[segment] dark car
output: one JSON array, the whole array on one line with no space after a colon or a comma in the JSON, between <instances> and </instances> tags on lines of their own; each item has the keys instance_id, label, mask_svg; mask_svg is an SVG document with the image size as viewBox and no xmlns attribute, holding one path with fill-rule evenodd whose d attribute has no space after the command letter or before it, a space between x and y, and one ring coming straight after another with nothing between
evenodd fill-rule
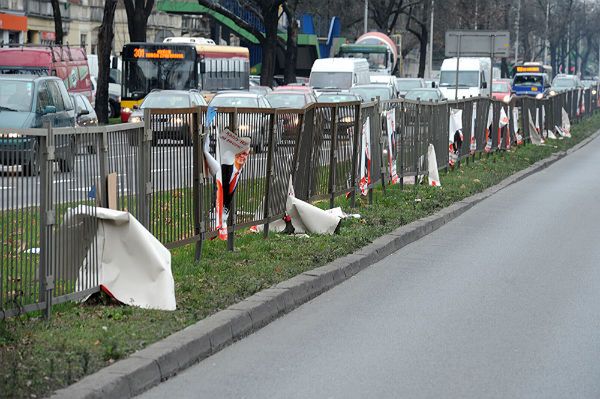
<instances>
[{"instance_id":1,"label":"dark car","mask_svg":"<svg viewBox=\"0 0 600 399\"><path fill-rule=\"evenodd\" d=\"M76 118L76 126L82 127L98 126L98 120L97 115L93 107L87 98L87 97L77 93L69 93L74 106ZM96 153L95 136L90 134L83 134L76 137L76 148L82 148L91 154Z\"/></svg>"},{"instance_id":2,"label":"dark car","mask_svg":"<svg viewBox=\"0 0 600 399\"><path fill-rule=\"evenodd\" d=\"M397 78L394 83L397 92L399 97L404 97L409 90L423 88L427 88L425 81L421 78Z\"/></svg>"},{"instance_id":3,"label":"dark car","mask_svg":"<svg viewBox=\"0 0 600 399\"><path fill-rule=\"evenodd\" d=\"M56 77L44 76L14 75L0 75L0 128L9 129L42 128L47 120L53 127L75 127L75 113L73 104L62 80ZM38 153L39 149L39 138L14 132L0 135L0 165L21 165L23 174L30 175L36 175L39 171ZM75 143L74 137L70 135L55 135L55 157L62 172L70 172L73 168L74 163Z\"/></svg>"},{"instance_id":4,"label":"dark car","mask_svg":"<svg viewBox=\"0 0 600 399\"><path fill-rule=\"evenodd\" d=\"M360 96L363 101L367 102L372 100L378 98L382 101L390 100L390 99L394 98L394 91L392 86L385 84L381 84L373 83L375 84L358 85L351 88L349 91Z\"/></svg>"},{"instance_id":5,"label":"dark car","mask_svg":"<svg viewBox=\"0 0 600 399\"><path fill-rule=\"evenodd\" d=\"M134 109L129 118L129 123L135 123L143 121L143 110L147 108L150 109L166 109L189 108L195 107L203 105L207 105L202 95L197 90L155 90L147 95L139 108ZM179 115L175 114L171 115L161 115L152 120L152 128L153 132L152 145L157 145L160 139L182 140L185 145L192 145L191 127L186 120ZM135 145L137 142L130 137L131 143Z\"/></svg>"}]
</instances>

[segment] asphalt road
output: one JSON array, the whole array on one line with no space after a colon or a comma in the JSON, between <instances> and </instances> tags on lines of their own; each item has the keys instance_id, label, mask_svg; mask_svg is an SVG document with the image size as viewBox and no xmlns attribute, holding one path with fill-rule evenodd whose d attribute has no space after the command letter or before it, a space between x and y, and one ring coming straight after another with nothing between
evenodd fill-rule
<instances>
[{"instance_id":1,"label":"asphalt road","mask_svg":"<svg viewBox=\"0 0 600 399\"><path fill-rule=\"evenodd\" d=\"M498 193L432 234L410 245L273 323L144 394L144 398L566 398L600 398L600 247L598 243L600 184L596 171L600 162L600 139L588 146L539 173Z\"/></svg>"}]
</instances>

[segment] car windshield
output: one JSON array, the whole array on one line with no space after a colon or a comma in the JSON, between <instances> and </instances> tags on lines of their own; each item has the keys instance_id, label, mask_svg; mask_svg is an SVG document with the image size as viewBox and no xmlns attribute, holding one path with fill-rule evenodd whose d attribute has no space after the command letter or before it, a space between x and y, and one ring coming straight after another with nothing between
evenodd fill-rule
<instances>
[{"instance_id":1,"label":"car windshield","mask_svg":"<svg viewBox=\"0 0 600 399\"><path fill-rule=\"evenodd\" d=\"M540 75L516 75L514 78L514 85L525 86L543 85L543 77Z\"/></svg>"},{"instance_id":2,"label":"car windshield","mask_svg":"<svg viewBox=\"0 0 600 399\"><path fill-rule=\"evenodd\" d=\"M24 112L30 112L34 90L34 86L33 82L13 80L0 80L0 115L3 111Z\"/></svg>"},{"instance_id":3,"label":"car windshield","mask_svg":"<svg viewBox=\"0 0 600 399\"><path fill-rule=\"evenodd\" d=\"M439 100L440 98L439 93L435 90L411 90L406 93L405 99L411 100L415 100L419 99L423 101L435 100Z\"/></svg>"},{"instance_id":4,"label":"car windshield","mask_svg":"<svg viewBox=\"0 0 600 399\"><path fill-rule=\"evenodd\" d=\"M141 108L185 108L190 107L190 100L188 95L171 93L152 93L147 96L143 103L142 102Z\"/></svg>"},{"instance_id":5,"label":"car windshield","mask_svg":"<svg viewBox=\"0 0 600 399\"><path fill-rule=\"evenodd\" d=\"M565 78L557 78L553 81L553 85L554 87L563 88L571 88L576 86L575 82L573 79Z\"/></svg>"},{"instance_id":6,"label":"car windshield","mask_svg":"<svg viewBox=\"0 0 600 399\"><path fill-rule=\"evenodd\" d=\"M259 106L258 101L256 97L249 97L227 96L215 96L210 103L210 106L233 107L243 107L254 108Z\"/></svg>"},{"instance_id":7,"label":"car windshield","mask_svg":"<svg viewBox=\"0 0 600 399\"><path fill-rule=\"evenodd\" d=\"M510 88L508 84L506 83L493 83L492 88L493 92L509 92L510 90Z\"/></svg>"},{"instance_id":8,"label":"car windshield","mask_svg":"<svg viewBox=\"0 0 600 399\"><path fill-rule=\"evenodd\" d=\"M387 88L381 87L383 88L373 87L355 87L351 89L351 92L356 94L360 96L364 101L370 101L375 98L379 97L381 101L382 100L387 100L391 99L390 92Z\"/></svg>"},{"instance_id":9,"label":"car windshield","mask_svg":"<svg viewBox=\"0 0 600 399\"><path fill-rule=\"evenodd\" d=\"M305 98L303 94L296 94L286 93L284 94L270 94L266 96L267 99L272 106L276 108L303 108L306 104Z\"/></svg>"},{"instance_id":10,"label":"car windshield","mask_svg":"<svg viewBox=\"0 0 600 399\"><path fill-rule=\"evenodd\" d=\"M335 94L323 94L321 95L317 98L318 102L324 103L337 102L345 102L358 101L358 100L354 95L344 94L337 94L333 93Z\"/></svg>"},{"instance_id":11,"label":"car windshield","mask_svg":"<svg viewBox=\"0 0 600 399\"><path fill-rule=\"evenodd\" d=\"M424 86L423 85L421 81L417 79L397 79L395 83L396 88L400 91L404 91L416 88L420 88Z\"/></svg>"},{"instance_id":12,"label":"car windshield","mask_svg":"<svg viewBox=\"0 0 600 399\"><path fill-rule=\"evenodd\" d=\"M352 72L312 72L310 75L309 85L315 88L328 88L349 89L352 85Z\"/></svg>"},{"instance_id":13,"label":"car windshield","mask_svg":"<svg viewBox=\"0 0 600 399\"><path fill-rule=\"evenodd\" d=\"M479 87L479 71L458 71L458 87ZM440 75L440 80L439 87L456 87L456 71L442 71Z\"/></svg>"}]
</instances>

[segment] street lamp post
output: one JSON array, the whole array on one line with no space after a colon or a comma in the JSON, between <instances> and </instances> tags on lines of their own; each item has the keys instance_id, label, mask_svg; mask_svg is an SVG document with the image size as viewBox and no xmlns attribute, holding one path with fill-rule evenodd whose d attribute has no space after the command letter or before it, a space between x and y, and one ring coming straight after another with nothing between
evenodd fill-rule
<instances>
[{"instance_id":1,"label":"street lamp post","mask_svg":"<svg viewBox=\"0 0 600 399\"><path fill-rule=\"evenodd\" d=\"M368 0L365 0L364 5L364 33L367 33L368 31Z\"/></svg>"}]
</instances>

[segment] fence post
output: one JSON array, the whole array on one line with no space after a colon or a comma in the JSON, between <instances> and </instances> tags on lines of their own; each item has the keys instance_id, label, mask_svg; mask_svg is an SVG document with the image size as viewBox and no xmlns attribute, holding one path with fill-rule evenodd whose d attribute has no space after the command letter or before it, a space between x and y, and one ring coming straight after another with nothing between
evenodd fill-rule
<instances>
[{"instance_id":1,"label":"fence post","mask_svg":"<svg viewBox=\"0 0 600 399\"><path fill-rule=\"evenodd\" d=\"M44 317L49 320L51 316L54 282L53 277L53 270L54 268L52 252L53 239L53 226L55 223L55 214L53 206L53 171L55 155L55 147L54 134L51 121L46 119L44 125L47 129L47 135L40 137L39 153L40 177L40 252L39 275L40 284L39 301L45 303Z\"/></svg>"},{"instance_id":2,"label":"fence post","mask_svg":"<svg viewBox=\"0 0 600 399\"><path fill-rule=\"evenodd\" d=\"M96 200L100 207L108 208L108 184L107 180L109 172L108 167L108 134L105 127L103 127L99 137L100 141L99 156L99 179L100 179L97 183L99 186L97 190L97 196Z\"/></svg>"},{"instance_id":3,"label":"fence post","mask_svg":"<svg viewBox=\"0 0 600 399\"><path fill-rule=\"evenodd\" d=\"M421 151L422 143L421 132L420 119L421 103L418 98L415 108L416 109L415 116L415 125L416 129L413 140L414 140L414 144L412 147L414 154L415 178L414 183L415 193L417 187L419 175L419 166L420 156L418 155Z\"/></svg>"},{"instance_id":4,"label":"fence post","mask_svg":"<svg viewBox=\"0 0 600 399\"><path fill-rule=\"evenodd\" d=\"M380 98L379 95L377 98L375 111L376 111L377 124L377 128L379 132L379 145L378 152L380 160L379 164L381 180L382 190L383 195L386 195L386 175L388 160L383 158L383 149L388 147L387 142L387 114L385 118L382 117ZM385 122L385 131L383 127ZM392 157L392 154L387 155ZM388 153L389 149L385 152Z\"/></svg>"},{"instance_id":5,"label":"fence post","mask_svg":"<svg viewBox=\"0 0 600 399\"><path fill-rule=\"evenodd\" d=\"M270 217L269 206L270 208L270 200L271 184L273 172L273 164L274 148L273 146L275 121L278 115L277 108L269 115L271 116L269 125L268 142L268 146L267 163L265 187L264 208L264 213L263 218L267 220L264 225L263 236L265 239L268 238L269 230L269 222L268 218Z\"/></svg>"},{"instance_id":6,"label":"fence post","mask_svg":"<svg viewBox=\"0 0 600 399\"><path fill-rule=\"evenodd\" d=\"M404 139L406 127L406 110L403 103L400 103L401 107L400 106L401 112L395 113L398 115L398 119L401 119L402 123L400 125L399 136L399 149L397 149L397 162L400 166L396 168L399 172L400 185L400 189L403 190L404 186L404 171L405 167L404 162ZM396 126L399 126L397 123Z\"/></svg>"},{"instance_id":7,"label":"fence post","mask_svg":"<svg viewBox=\"0 0 600 399\"><path fill-rule=\"evenodd\" d=\"M227 249L230 251L234 251L235 229L235 224L236 220L235 216L236 210L236 196L234 195L231 201L227 224ZM231 131L237 134L238 130L238 112L236 107L233 113L230 114L230 127Z\"/></svg>"},{"instance_id":8,"label":"fence post","mask_svg":"<svg viewBox=\"0 0 600 399\"><path fill-rule=\"evenodd\" d=\"M151 173L150 174L151 160L150 160L152 149L151 145L153 134L151 122L152 114L149 108L144 109L144 128L142 138L139 147L138 181L137 193L138 215L140 223L150 231L153 231L150 227L150 214L148 206L148 198L152 191L152 183L149 181Z\"/></svg>"},{"instance_id":9,"label":"fence post","mask_svg":"<svg viewBox=\"0 0 600 399\"><path fill-rule=\"evenodd\" d=\"M201 260L204 236L203 228L204 224L202 219L204 214L203 209L203 182L204 178L203 173L203 136L200 135L200 115L201 109L199 106L196 111L192 115L192 131L193 135L192 139L193 177L193 200L194 234L196 236L195 255L195 261L198 262ZM202 134L205 128L203 123L202 128Z\"/></svg>"},{"instance_id":10,"label":"fence post","mask_svg":"<svg viewBox=\"0 0 600 399\"><path fill-rule=\"evenodd\" d=\"M352 185L351 198L351 207L354 208L356 207L356 193L357 185L356 183L357 179L358 157L360 145L359 143L361 135L362 127L362 123L361 107L358 103L355 107L355 121L353 143L352 165L351 176Z\"/></svg>"},{"instance_id":11,"label":"fence post","mask_svg":"<svg viewBox=\"0 0 600 399\"><path fill-rule=\"evenodd\" d=\"M337 103L331 111L331 134L330 151L329 174L329 182L330 208L333 208L334 204L335 194L335 188L336 170L337 164L336 160L337 134L337 129L338 125L337 121L338 109Z\"/></svg>"}]
</instances>

